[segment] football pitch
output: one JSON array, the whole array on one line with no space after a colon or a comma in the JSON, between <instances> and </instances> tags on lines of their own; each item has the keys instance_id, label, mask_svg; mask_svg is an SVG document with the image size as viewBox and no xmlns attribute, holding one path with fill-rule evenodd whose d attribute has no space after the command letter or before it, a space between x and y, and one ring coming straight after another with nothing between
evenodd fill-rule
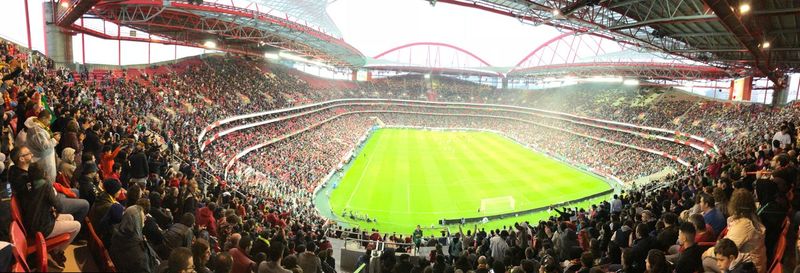
<instances>
[{"instance_id":1,"label":"football pitch","mask_svg":"<svg viewBox=\"0 0 800 273\"><path fill-rule=\"evenodd\" d=\"M379 129L372 134L337 184L329 193L330 210L342 221L358 225L364 228L377 228L383 231L408 233L418 224L427 227L438 224L440 219L455 219L477 217L544 207L570 200L574 200L609 190L610 186L603 180L567 164L533 151L505 137L489 132L467 131L443 131L408 129ZM354 221L348 216L342 217L344 211L378 220L373 223ZM520 217L533 223L546 216L546 212ZM509 218L492 222L507 224L513 223Z\"/></svg>"}]
</instances>

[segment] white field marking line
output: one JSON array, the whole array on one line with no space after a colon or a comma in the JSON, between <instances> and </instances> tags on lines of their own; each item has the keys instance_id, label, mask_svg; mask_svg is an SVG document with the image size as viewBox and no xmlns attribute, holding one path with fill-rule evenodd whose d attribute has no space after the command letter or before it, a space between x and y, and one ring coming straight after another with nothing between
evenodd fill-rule
<instances>
[{"instance_id":1,"label":"white field marking line","mask_svg":"<svg viewBox=\"0 0 800 273\"><path fill-rule=\"evenodd\" d=\"M373 157L369 157L367 158L367 162L364 167L363 171L361 173L359 178L356 183L356 185L353 190L345 206L345 208L350 208L350 204L354 196L356 196L360 187L361 183L363 180L364 176L367 171L370 164L371 163L374 156ZM377 146L377 141L376 144Z\"/></svg>"}]
</instances>

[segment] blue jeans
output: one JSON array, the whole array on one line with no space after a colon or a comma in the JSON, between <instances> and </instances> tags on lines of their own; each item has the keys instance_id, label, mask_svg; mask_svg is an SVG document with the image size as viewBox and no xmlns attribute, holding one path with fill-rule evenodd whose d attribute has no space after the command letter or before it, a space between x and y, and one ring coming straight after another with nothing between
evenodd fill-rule
<instances>
[{"instance_id":1,"label":"blue jeans","mask_svg":"<svg viewBox=\"0 0 800 273\"><path fill-rule=\"evenodd\" d=\"M62 204L63 211L59 213L70 214L74 217L75 221L83 222L88 213L90 207L88 201L81 199L68 198L62 194L57 194Z\"/></svg>"}]
</instances>

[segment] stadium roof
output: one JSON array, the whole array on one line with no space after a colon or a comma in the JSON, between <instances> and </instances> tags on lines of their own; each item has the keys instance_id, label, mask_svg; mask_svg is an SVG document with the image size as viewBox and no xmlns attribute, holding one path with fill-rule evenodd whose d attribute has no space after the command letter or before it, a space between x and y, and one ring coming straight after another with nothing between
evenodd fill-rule
<instances>
[{"instance_id":1,"label":"stadium roof","mask_svg":"<svg viewBox=\"0 0 800 273\"><path fill-rule=\"evenodd\" d=\"M446 3L475 8L509 16L539 24L547 24L566 30L585 32L612 37L618 41L668 53L720 67L741 75L762 75L779 85L783 84L780 76L787 72L797 72L800 67L800 42L797 23L800 15L800 5L797 1L771 0L750 1L749 6L743 9L728 0L576 0L428 0L434 3ZM749 1L737 1L743 4Z\"/></svg>"},{"instance_id":2,"label":"stadium roof","mask_svg":"<svg viewBox=\"0 0 800 273\"><path fill-rule=\"evenodd\" d=\"M217 49L229 52L260 56L271 50L282 49L339 67L361 67L364 63L364 57L359 51L342 40L339 31L325 13L326 0L260 0L237 6L232 0L229 4L206 2L199 4L194 4L181 0L166 1L162 0L65 0L58 7L55 17L58 25L73 30L102 38L194 46L204 45L208 41L214 41ZM90 29L79 24L78 19L83 17L100 19L164 38L157 39L110 35L101 30Z\"/></svg>"}]
</instances>

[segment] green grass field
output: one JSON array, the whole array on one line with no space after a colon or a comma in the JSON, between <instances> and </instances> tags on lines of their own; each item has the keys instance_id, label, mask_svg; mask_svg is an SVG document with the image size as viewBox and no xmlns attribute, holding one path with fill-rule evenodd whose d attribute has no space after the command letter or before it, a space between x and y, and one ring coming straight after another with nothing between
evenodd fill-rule
<instances>
[{"instance_id":1,"label":"green grass field","mask_svg":"<svg viewBox=\"0 0 800 273\"><path fill-rule=\"evenodd\" d=\"M377 219L377 223L355 223L367 228L377 228L382 231L409 232L418 224L429 227L444 218L481 217L487 214L496 214L508 206L502 203L490 211L479 212L482 199L512 196L515 211L542 207L599 193L611 188L605 181L571 166L538 153L502 136L488 132L436 131L405 129L380 129L372 134L335 189L331 190L329 200L333 213L340 216L343 210L351 211ZM524 220L535 221L547 214L526 215ZM518 220L505 219L492 222L496 224L508 224Z\"/></svg>"}]
</instances>

